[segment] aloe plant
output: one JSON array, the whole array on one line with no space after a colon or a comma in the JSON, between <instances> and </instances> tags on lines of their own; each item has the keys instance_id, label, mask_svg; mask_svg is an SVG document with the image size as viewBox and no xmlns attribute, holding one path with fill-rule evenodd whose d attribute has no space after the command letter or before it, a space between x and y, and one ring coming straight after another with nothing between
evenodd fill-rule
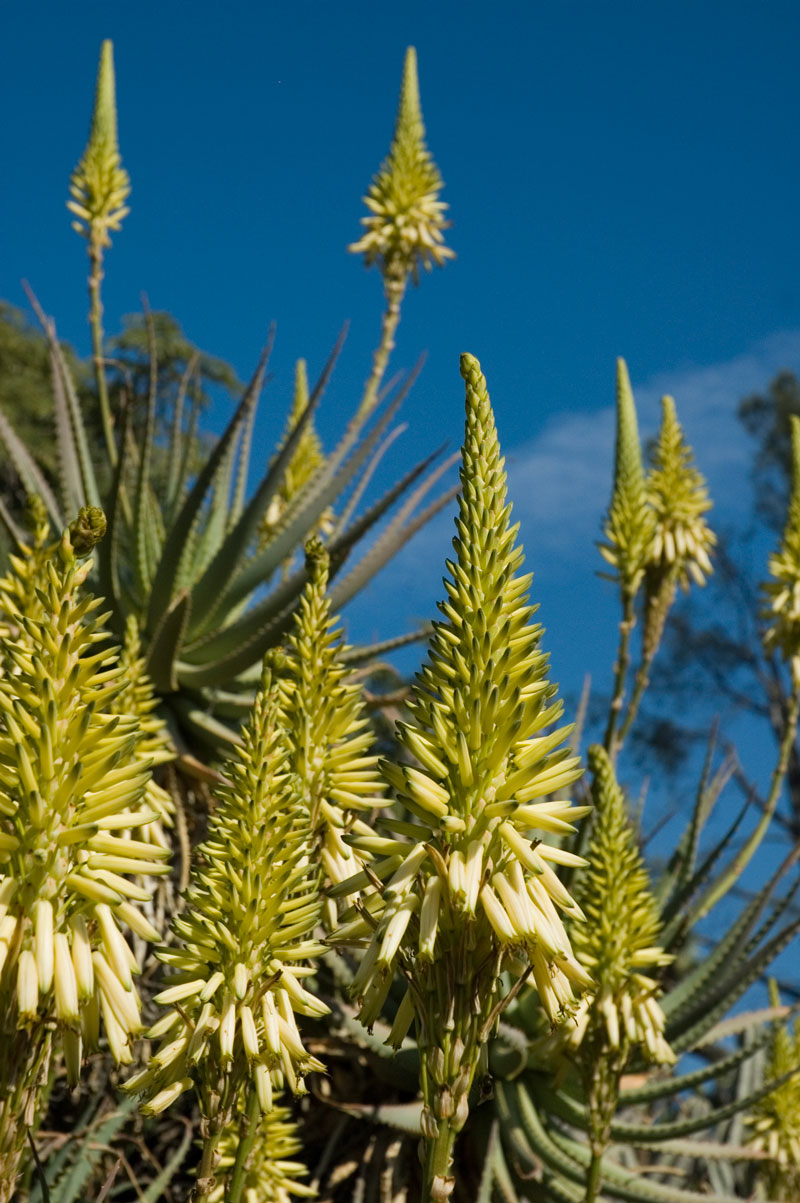
<instances>
[{"instance_id":1,"label":"aloe plant","mask_svg":"<svg viewBox=\"0 0 800 1203\"><path fill-rule=\"evenodd\" d=\"M146 667L180 746L204 753L230 747L254 694L264 652L285 637L305 581L305 568L295 554L317 529L326 536L332 578L341 573L355 546L406 498L361 563L337 584L336 607L351 598L452 495L450 490L418 510L446 467L429 471L442 450L424 458L381 497L357 511L355 507L378 460L395 435L391 425L414 377L381 393L407 279L428 256L424 220L439 231L441 204L433 195L442 184L424 143L413 51L407 57L395 142L380 179L387 196L409 196L412 217L418 202L427 216L411 226L401 212L383 219L400 223L382 262L389 302L364 394L336 446L325 455L313 433L313 418L343 343L341 336L309 396L299 378L288 429L262 478L253 485L250 462L253 425L270 351L266 348L236 411L194 478L190 456L194 418L186 415L188 377L177 399L166 453L167 486L158 488L153 473L157 368L153 354L149 405L143 429L132 430L126 409L111 413L102 349L100 284L102 255L125 213L128 178L120 166L111 43L103 45L89 145L73 177L71 208L90 247L94 356L106 443L100 459L89 438L79 398L52 323L33 300L47 335L52 362L55 426L60 449L60 477L55 493L5 418L0 424L0 435L27 491L39 493L56 528L82 505L106 506L109 530L98 560L98 584L111 608L111 628L122 639L130 615L137 619ZM442 262L449 254L437 232L435 261ZM106 496L102 481L113 480Z\"/></svg>"}]
</instances>

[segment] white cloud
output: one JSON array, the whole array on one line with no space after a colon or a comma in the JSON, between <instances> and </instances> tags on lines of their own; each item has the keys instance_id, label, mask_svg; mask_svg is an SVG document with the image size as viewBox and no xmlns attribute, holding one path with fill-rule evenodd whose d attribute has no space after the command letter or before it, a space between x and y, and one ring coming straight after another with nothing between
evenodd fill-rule
<instances>
[{"instance_id":1,"label":"white cloud","mask_svg":"<svg viewBox=\"0 0 800 1203\"><path fill-rule=\"evenodd\" d=\"M671 394L701 470L707 476L718 515L728 521L747 510L750 504L748 474L752 447L735 415L741 398L764 387L780 368L800 369L800 330L775 333L741 355L723 363L686 367L661 373L642 383L633 381L643 438L655 432L660 418L660 396ZM614 411L612 404L599 409L553 416L540 434L529 443L509 451L507 456L511 495L514 499L516 515L523 523L523 539L532 547L572 558L578 545L588 546L598 535L599 525L609 499L613 455Z\"/></svg>"}]
</instances>

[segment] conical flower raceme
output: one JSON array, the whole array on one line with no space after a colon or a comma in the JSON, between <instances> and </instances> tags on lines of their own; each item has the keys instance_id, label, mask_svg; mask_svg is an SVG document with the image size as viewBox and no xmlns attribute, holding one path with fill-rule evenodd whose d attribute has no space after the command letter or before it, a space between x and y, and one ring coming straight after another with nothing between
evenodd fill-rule
<instances>
[{"instance_id":1,"label":"conical flower raceme","mask_svg":"<svg viewBox=\"0 0 800 1203\"><path fill-rule=\"evenodd\" d=\"M612 497L604 528L605 542L598 545L602 556L615 571L614 578L619 581L624 596L631 598L638 592L646 566L650 559L655 530L655 515L648 501L634 398L625 361L621 358L617 361L615 466Z\"/></svg>"},{"instance_id":2,"label":"conical flower raceme","mask_svg":"<svg viewBox=\"0 0 800 1203\"><path fill-rule=\"evenodd\" d=\"M542 627L531 624L527 593L532 577L519 574L523 559L506 499L506 477L487 389L477 359L464 354L460 368L466 384L466 425L454 561L448 562L447 596L409 706L414 721L398 725L398 739L416 764L382 764L383 772L412 821L379 818L378 825L386 835L351 842L377 856L370 873L385 884L338 933L366 947L354 984L363 1023L373 1025L398 968L410 987L398 1013L390 1040L398 1046L414 1019L423 1064L424 1134L432 1138L443 1125L457 1132L466 1120L468 1092L484 1042L505 999L501 974L530 972L552 1023L575 1008L575 994L591 985L591 978L575 959L560 913L581 914L556 873L559 864L584 864L584 860L547 842L547 835L574 831L571 821L587 811L557 797L582 771L564 742L571 728L555 727L563 710L547 677L547 656L538 648Z\"/></svg>"},{"instance_id":3,"label":"conical flower raceme","mask_svg":"<svg viewBox=\"0 0 800 1203\"><path fill-rule=\"evenodd\" d=\"M124 642L120 654L123 685L112 706L112 713L132 715L137 718L142 735L136 754L152 768L175 759L175 752L164 723L155 712L158 700L146 671L145 661L142 655L139 628L135 616L131 615L127 619ZM150 777L145 792L147 807L158 816L141 828L140 837L169 850L170 845L164 829L174 826L174 803L170 794Z\"/></svg>"},{"instance_id":4,"label":"conical flower raceme","mask_svg":"<svg viewBox=\"0 0 800 1203\"><path fill-rule=\"evenodd\" d=\"M119 231L123 219L129 212L126 202L130 192L129 174L122 168L118 144L116 99L112 41L105 40L102 47L97 79L94 107L88 143L79 163L72 174L70 186L71 199L66 205L75 217L73 228L101 249L110 245L110 231Z\"/></svg>"},{"instance_id":5,"label":"conical flower raceme","mask_svg":"<svg viewBox=\"0 0 800 1203\"><path fill-rule=\"evenodd\" d=\"M264 516L259 533L260 546L265 547L280 527L284 515L289 505L310 480L325 461L322 446L312 418L306 424L286 468L281 485L275 494ZM283 438L278 451L284 446L297 426L308 405L309 395L306 360L300 358L296 365L293 401ZM333 511L328 507L321 516L318 523L318 532L326 537L333 528Z\"/></svg>"},{"instance_id":6,"label":"conical flower raceme","mask_svg":"<svg viewBox=\"0 0 800 1203\"><path fill-rule=\"evenodd\" d=\"M370 212L362 221L367 231L348 250L364 254L367 267L377 262L385 279L404 279L410 274L417 283L420 267L430 270L433 264L443 266L447 259L454 258L454 252L444 245L443 231L448 225L443 215L448 206L438 199L443 181L427 147L419 94L416 50L410 46L406 53L401 93L393 140L389 154L374 179L364 200Z\"/></svg>"},{"instance_id":7,"label":"conical flower raceme","mask_svg":"<svg viewBox=\"0 0 800 1203\"><path fill-rule=\"evenodd\" d=\"M769 559L769 570L772 579L763 584L769 607L765 615L768 624L764 634L764 644L768 652L778 652L789 663L795 683L800 687L800 419L794 414L791 419L792 476L787 518L782 539L776 552Z\"/></svg>"},{"instance_id":8,"label":"conical flower raceme","mask_svg":"<svg viewBox=\"0 0 800 1203\"><path fill-rule=\"evenodd\" d=\"M647 493L656 518L655 531L649 557L651 565L660 567L664 573L674 572L681 587L688 589L690 576L701 587L713 569L709 555L717 541L703 517L712 507L705 479L695 466L692 451L685 441L673 398L666 396L662 398L662 422L653 455L653 464L646 480Z\"/></svg>"},{"instance_id":9,"label":"conical flower raceme","mask_svg":"<svg viewBox=\"0 0 800 1203\"><path fill-rule=\"evenodd\" d=\"M647 495L655 516L655 530L645 574L643 649L645 662L651 661L658 648L666 619L673 602L677 585L688 591L690 578L701 587L712 570L710 556L717 539L708 526L704 516L711 507L705 479L695 466L691 449L685 442L672 397L666 396L662 398L662 422L653 455L653 464L646 480Z\"/></svg>"},{"instance_id":10,"label":"conical flower raceme","mask_svg":"<svg viewBox=\"0 0 800 1203\"><path fill-rule=\"evenodd\" d=\"M769 1198L779 1203L794 1203L800 1196L800 1074L796 1073L758 1103L755 1113L750 1121L754 1131L750 1144L769 1158L768 1168L760 1174ZM776 1079L796 1070L800 1064L800 1019L797 1019L791 1035L783 1022L776 1022L765 1073L765 1080ZM781 1005L777 984L770 980L770 1001L773 1008Z\"/></svg>"},{"instance_id":11,"label":"conical flower raceme","mask_svg":"<svg viewBox=\"0 0 800 1203\"><path fill-rule=\"evenodd\" d=\"M0 1009L5 1041L44 1022L58 1027L70 1080L77 1081L83 1044L95 1046L101 1014L113 1058L120 1064L131 1061L130 1039L141 1030L139 998L132 978L140 971L125 934L129 930L152 941L159 936L137 906L151 897L140 878L169 872L168 853L147 842L129 838L129 832L156 818L144 800L151 767L137 754L142 733L136 717L112 713L122 686L122 670L98 612L101 601L80 593L91 562L79 562L68 531L57 545L13 562L22 568L22 585L17 589L5 579L0 599L7 629L0 639L0 660L6 669L0 683ZM30 596L32 583L36 604L28 614L20 603ZM85 550L81 521L73 525L76 542ZM100 523L95 514L83 515L95 531ZM8 624L17 628L16 638L8 634Z\"/></svg>"},{"instance_id":12,"label":"conical flower raceme","mask_svg":"<svg viewBox=\"0 0 800 1203\"><path fill-rule=\"evenodd\" d=\"M308 817L310 828L309 857L321 868L323 885L336 885L355 875L371 857L367 850L357 851L348 843L351 834L366 841L366 847L373 836L372 828L359 818L386 804L383 781L377 770L378 757L370 754L373 740L359 685L352 680L342 660L343 648L336 619L331 616L327 590L329 559L321 541L314 539L306 544L308 583L302 595L289 648L288 671L284 677L287 728L291 747L291 764L301 806ZM336 925L336 902L330 897L325 908L325 922L330 930ZM370 891L369 882L363 881L363 887Z\"/></svg>"},{"instance_id":13,"label":"conical flower raceme","mask_svg":"<svg viewBox=\"0 0 800 1203\"><path fill-rule=\"evenodd\" d=\"M320 911L316 869L307 858L308 826L290 779L289 755L278 692L267 670L243 736L242 747L225 769L229 784L219 788L207 839L198 849L184 911L172 922L178 946L160 949L158 955L173 971L164 989L154 1000L166 1010L148 1034L162 1042L147 1067L126 1083L126 1089L147 1094L143 1110L153 1115L171 1104L184 1091L195 1085L204 1117L229 1123L242 1082L251 1083L263 1111L271 1110L274 1094L286 1085L297 1094L304 1090L302 1075L324 1067L303 1048L295 1014L320 1016L328 1010L301 985L322 948L312 936Z\"/></svg>"},{"instance_id":14,"label":"conical flower raceme","mask_svg":"<svg viewBox=\"0 0 800 1203\"><path fill-rule=\"evenodd\" d=\"M307 1167L296 1158L302 1147L297 1125L288 1107L276 1105L273 1109L260 1117L244 1175L242 1194L243 1203L291 1203L298 1198L317 1198L317 1191L301 1180L308 1175ZM220 1143L220 1169L228 1173L234 1165L241 1136L237 1122L227 1128ZM224 1181L220 1181L209 1195L209 1203L224 1203L225 1193Z\"/></svg>"},{"instance_id":15,"label":"conical flower raceme","mask_svg":"<svg viewBox=\"0 0 800 1203\"><path fill-rule=\"evenodd\" d=\"M676 1059L664 1037L665 1018L658 1002L659 986L645 971L659 968L672 960L658 945L659 921L647 870L643 863L628 816L625 799L606 751L599 745L591 746L588 753L594 809L591 839L587 853L588 866L577 875L573 893L588 920L570 930L577 958L595 980L596 992L582 1001L573 1023L564 1025L555 1040L576 1050L600 1029L600 1044L624 1055L635 1048L654 1063L670 1064Z\"/></svg>"}]
</instances>

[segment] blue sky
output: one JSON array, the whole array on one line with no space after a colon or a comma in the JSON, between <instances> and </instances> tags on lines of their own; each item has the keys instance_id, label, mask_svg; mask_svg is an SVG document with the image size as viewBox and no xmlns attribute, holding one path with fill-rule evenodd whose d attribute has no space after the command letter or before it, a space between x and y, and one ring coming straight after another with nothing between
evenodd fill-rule
<instances>
[{"instance_id":1,"label":"blue sky","mask_svg":"<svg viewBox=\"0 0 800 1203\"><path fill-rule=\"evenodd\" d=\"M65 204L69 174L85 145L99 43L110 36L115 44L122 155L133 181L132 211L107 258L106 327L113 332L145 290L153 307L172 310L193 340L249 375L270 320L278 321L273 377L260 423L261 451L265 457L283 423L296 356L319 368L343 320L351 319L351 334L319 422L329 443L358 396L378 330L381 282L344 249L358 235L362 196L390 141L404 47L417 45L428 140L444 177L457 259L408 295L394 363L407 368L426 349L424 374L404 409L412 430L396 446L396 472L429 446L461 442L463 397L457 362L462 349L477 354L487 375L556 676L576 690L586 669L606 688L616 635L613 593L592 574L599 565L592 548L609 488L614 359L622 353L629 363L645 432L655 428L660 392L671 391L717 498L719 521L730 521L745 508L746 449L733 421L736 402L783 366L800 369L800 270L797 233L799 8L793 3L494 3L369 3L195 4L7 3L3 4L0 62L4 167L0 203L0 295L22 306L21 277L28 278L62 335L86 353L85 245L70 229ZM358 640L400 629L432 612L450 539L449 518L425 533L352 610L351 633Z\"/></svg>"}]
</instances>

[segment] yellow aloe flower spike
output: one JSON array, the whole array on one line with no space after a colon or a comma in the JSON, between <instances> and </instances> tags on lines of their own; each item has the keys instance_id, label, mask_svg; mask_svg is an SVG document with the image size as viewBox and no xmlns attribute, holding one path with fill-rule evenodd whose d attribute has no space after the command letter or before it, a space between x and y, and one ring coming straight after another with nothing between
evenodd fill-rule
<instances>
[{"instance_id":1,"label":"yellow aloe flower spike","mask_svg":"<svg viewBox=\"0 0 800 1203\"><path fill-rule=\"evenodd\" d=\"M635 404L626 362L620 357L617 361L615 464L612 497L604 528L605 542L598 545L601 555L614 569L624 597L633 597L638 591L647 562L650 558L655 526L655 516L650 505L645 482Z\"/></svg>"},{"instance_id":2,"label":"yellow aloe flower spike","mask_svg":"<svg viewBox=\"0 0 800 1203\"><path fill-rule=\"evenodd\" d=\"M594 807L591 839L587 853L588 867L577 874L573 892L586 917L588 922L576 925L571 935L576 955L598 984L595 994L582 1000L575 1025L563 1029L573 1049L594 1041L613 1049L623 1063L634 1048L649 1060L662 1064L674 1063L675 1057L664 1038L664 1017L657 1000L660 990L656 981L645 975L648 968L659 968L672 960L658 945L659 921L648 873L636 843L635 834L628 817L626 803L607 753L600 745L592 745L588 752Z\"/></svg>"},{"instance_id":3,"label":"yellow aloe flower spike","mask_svg":"<svg viewBox=\"0 0 800 1203\"><path fill-rule=\"evenodd\" d=\"M768 1165L759 1174L768 1197L776 1203L795 1203L800 1196L800 1078L796 1073L758 1103L754 1114L749 1121L755 1130L750 1144L769 1158ZM789 1033L781 1020L775 1023L770 1051L764 1073L765 1080L769 1081L795 1071L800 1063L800 1020L796 1020L793 1033ZM777 1008L782 1005L776 981L769 980L770 1005Z\"/></svg>"},{"instance_id":4,"label":"yellow aloe flower spike","mask_svg":"<svg viewBox=\"0 0 800 1203\"><path fill-rule=\"evenodd\" d=\"M169 872L168 852L126 836L140 820L150 767L136 755L141 733L136 717L111 714L122 684L120 664L97 612L101 601L81 591L91 563L85 557L105 527L102 511L85 510L60 541L30 557L33 573L19 590L3 588L2 603L17 632L0 634L0 660L6 668L0 683L0 1001L0 1160L9 1174L25 1140L24 1126L34 1123L38 1083L46 1076L50 1048L54 1037L63 1052L70 1082L77 1082L84 1046L96 1046L101 1015L112 1056L118 1064L132 1061L131 1040L141 1029L139 998L133 979L140 970L126 935L129 931L152 941L159 937L138 904L150 898L141 878ZM36 598L32 606L24 606L25 596Z\"/></svg>"},{"instance_id":5,"label":"yellow aloe flower spike","mask_svg":"<svg viewBox=\"0 0 800 1203\"><path fill-rule=\"evenodd\" d=\"M433 264L443 266L447 259L454 258L454 252L444 245L443 231L448 225L443 216L448 205L438 199L443 181L427 147L419 94L416 50L410 46L406 52L401 93L394 134L389 154L374 179L364 200L370 214L361 220L367 231L347 249L354 253L364 253L366 266L378 263L384 278L404 279L410 274L417 283L420 265L429 271Z\"/></svg>"},{"instance_id":6,"label":"yellow aloe flower spike","mask_svg":"<svg viewBox=\"0 0 800 1203\"><path fill-rule=\"evenodd\" d=\"M350 845L351 832L374 841L372 828L360 818L386 804L383 782L377 770L378 757L371 754L373 738L359 685L352 680L341 658L344 651L336 621L331 615L327 589L329 562L327 553L318 539L306 543L306 565L309 579L295 617L295 628L290 640L285 708L294 776L310 826L309 854L313 863L320 866L324 885L337 885L356 874L371 857L367 851L356 851ZM336 903L329 898L323 915L328 929L336 926Z\"/></svg>"},{"instance_id":7,"label":"yellow aloe flower spike","mask_svg":"<svg viewBox=\"0 0 800 1203\"><path fill-rule=\"evenodd\" d=\"M800 689L800 419L792 414L791 422L792 476L788 512L782 539L776 552L769 559L769 571L772 579L763 585L769 607L765 615L768 625L764 634L764 642L767 652L779 652L790 665L795 689Z\"/></svg>"},{"instance_id":8,"label":"yellow aloe flower spike","mask_svg":"<svg viewBox=\"0 0 800 1203\"><path fill-rule=\"evenodd\" d=\"M122 219L130 212L125 203L130 193L129 175L122 167L118 144L113 45L109 39L102 46L97 78L94 107L88 141L82 157L71 177L70 190L72 198L66 205L75 217L73 228L99 247L108 247L110 243L109 231L119 231Z\"/></svg>"},{"instance_id":9,"label":"yellow aloe flower spike","mask_svg":"<svg viewBox=\"0 0 800 1203\"><path fill-rule=\"evenodd\" d=\"M103 254L111 244L110 231L119 231L123 219L129 212L126 202L130 192L129 174L122 168L118 144L115 80L112 41L106 40L102 45L89 138L82 157L71 176L68 209L74 214L73 228L87 239L90 268L89 274L90 314L94 365L106 451L111 467L117 464L117 452L105 370L103 340L101 288L103 277Z\"/></svg>"},{"instance_id":10,"label":"yellow aloe flower spike","mask_svg":"<svg viewBox=\"0 0 800 1203\"><path fill-rule=\"evenodd\" d=\"M145 1094L144 1113L157 1114L194 1086L203 1118L205 1147L194 1198L204 1200L213 1188L221 1135L232 1121L243 1086L265 1112L273 1107L273 1095L287 1086L295 1093L304 1093L303 1074L324 1069L321 1063L304 1049L295 1015L320 1015L328 1010L301 985L323 948L312 936L320 911L316 868L307 858L308 825L290 781L290 764L280 694L267 667L236 757L225 768L226 785L219 787L206 841L199 847L183 912L172 921L178 946L159 949L158 956L174 971L154 1001L166 1010L148 1034L161 1041L148 1066L125 1084L126 1090Z\"/></svg>"},{"instance_id":11,"label":"yellow aloe flower spike","mask_svg":"<svg viewBox=\"0 0 800 1203\"><path fill-rule=\"evenodd\" d=\"M533 608L526 602L531 576L519 574L524 559L506 497L506 475L485 380L475 357L462 355L460 369L466 385L466 422L454 561L448 561L447 597L409 706L414 721L398 725L398 739L414 763L382 763L383 772L413 822L379 818L376 825L389 833L371 870L373 879L383 881L382 893L340 928L340 935L366 946L353 986L365 1025L375 1022L398 969L410 987L391 1033L396 1046L415 1021L424 1101L422 1129L426 1142L426 1198L445 1199L451 1191L450 1163L454 1138L467 1119L469 1090L495 1020L529 975L553 1024L575 1008L574 994L590 986L591 978L575 959L560 913L581 914L557 875L558 864L583 865L585 861L546 842L548 834L572 831L571 820L587 813L558 794L581 775L579 763L564 743L571 727L554 728L564 709L547 677L547 656L538 648L542 627L530 624ZM355 837L354 846L373 850L374 844ZM509 972L515 982L510 991L500 975Z\"/></svg>"}]
</instances>

